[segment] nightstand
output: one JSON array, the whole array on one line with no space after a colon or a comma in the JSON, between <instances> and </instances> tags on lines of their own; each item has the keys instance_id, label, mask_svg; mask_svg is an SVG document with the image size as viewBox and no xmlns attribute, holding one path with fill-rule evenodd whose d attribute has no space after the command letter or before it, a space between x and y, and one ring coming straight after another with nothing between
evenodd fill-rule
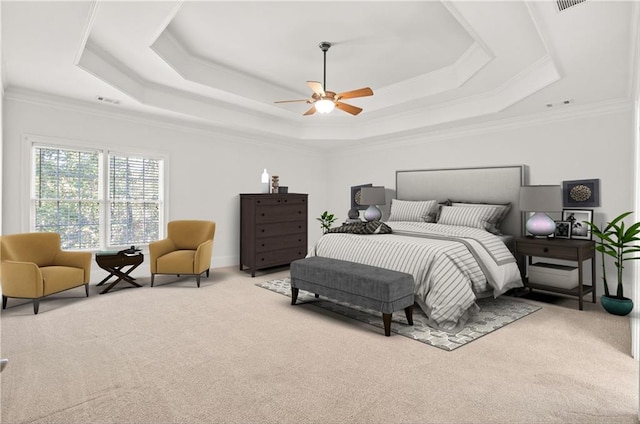
<instances>
[{"instance_id":1,"label":"nightstand","mask_svg":"<svg viewBox=\"0 0 640 424\"><path fill-rule=\"evenodd\" d=\"M534 289L554 293L559 293L570 296L577 297L579 302L579 310L583 310L583 298L587 293L592 293L592 302L596 304L595 271L595 242L590 240L564 239L554 239L522 237L515 240L515 254L518 261L525 286L531 291ZM532 257L549 258L577 262L578 272L578 287L569 289L538 283L529 282L527 278L528 266L532 265ZM583 280L583 261L591 259L591 285L584 285ZM528 256L528 261L523 259Z\"/></svg>"}]
</instances>

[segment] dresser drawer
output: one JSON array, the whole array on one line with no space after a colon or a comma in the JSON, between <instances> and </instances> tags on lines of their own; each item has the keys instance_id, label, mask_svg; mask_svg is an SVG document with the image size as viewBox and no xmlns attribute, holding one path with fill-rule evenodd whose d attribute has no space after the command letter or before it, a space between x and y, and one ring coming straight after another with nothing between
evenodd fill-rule
<instances>
[{"instance_id":1,"label":"dresser drawer","mask_svg":"<svg viewBox=\"0 0 640 424\"><path fill-rule=\"evenodd\" d=\"M577 248L571 247L548 245L541 245L532 243L518 242L517 245L517 253L523 255L541 257L551 257L559 259L576 260L577 258Z\"/></svg>"},{"instance_id":2,"label":"dresser drawer","mask_svg":"<svg viewBox=\"0 0 640 424\"><path fill-rule=\"evenodd\" d=\"M306 204L294 204L288 205L268 206L266 205L256 206L256 217L255 219L257 224L288 221L302 220L306 220L307 214Z\"/></svg>"},{"instance_id":3,"label":"dresser drawer","mask_svg":"<svg viewBox=\"0 0 640 424\"><path fill-rule=\"evenodd\" d=\"M306 236L307 231L306 228L306 221L293 221L289 222L286 222L267 224L256 225L256 239L267 237L279 236L291 234L297 234L302 233Z\"/></svg>"},{"instance_id":4,"label":"dresser drawer","mask_svg":"<svg viewBox=\"0 0 640 424\"><path fill-rule=\"evenodd\" d=\"M259 268L288 264L295 260L305 258L307 251L306 246L304 247L284 249L256 254L256 267Z\"/></svg>"},{"instance_id":5,"label":"dresser drawer","mask_svg":"<svg viewBox=\"0 0 640 424\"><path fill-rule=\"evenodd\" d=\"M256 252L267 252L281 249L292 248L302 248L306 249L307 246L306 233L298 233L289 235L273 237L267 237L256 240Z\"/></svg>"},{"instance_id":6,"label":"dresser drawer","mask_svg":"<svg viewBox=\"0 0 640 424\"><path fill-rule=\"evenodd\" d=\"M255 200L256 206L266 205L267 206L274 206L295 204L299 205L302 204L306 204L306 196L279 196L266 196L262 198Z\"/></svg>"}]
</instances>

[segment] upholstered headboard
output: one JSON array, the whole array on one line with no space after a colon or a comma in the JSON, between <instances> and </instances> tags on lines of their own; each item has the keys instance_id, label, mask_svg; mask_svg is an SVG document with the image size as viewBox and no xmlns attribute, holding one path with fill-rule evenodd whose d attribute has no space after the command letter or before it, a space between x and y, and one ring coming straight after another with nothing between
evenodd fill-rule
<instances>
[{"instance_id":1,"label":"upholstered headboard","mask_svg":"<svg viewBox=\"0 0 640 424\"><path fill-rule=\"evenodd\" d=\"M528 171L525 165L510 166L419 170L406 170L396 171L396 198L403 200L434 200L443 201L449 199L456 201L499 203L511 202L511 211L501 226L501 230L505 234L516 236L522 236L522 213L519 207L519 198L520 186L528 184Z\"/></svg>"}]
</instances>

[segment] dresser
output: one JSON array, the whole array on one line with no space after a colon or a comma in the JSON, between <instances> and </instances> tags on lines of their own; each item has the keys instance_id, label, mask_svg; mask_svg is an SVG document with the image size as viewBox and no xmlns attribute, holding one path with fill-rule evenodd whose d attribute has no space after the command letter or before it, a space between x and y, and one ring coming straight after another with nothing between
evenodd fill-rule
<instances>
[{"instance_id":1,"label":"dresser","mask_svg":"<svg viewBox=\"0 0 640 424\"><path fill-rule=\"evenodd\" d=\"M240 270L247 268L253 278L257 270L278 266L287 265L293 261L305 257L308 249L307 238L307 231L308 219L307 206L308 194L240 194Z\"/></svg>"}]
</instances>

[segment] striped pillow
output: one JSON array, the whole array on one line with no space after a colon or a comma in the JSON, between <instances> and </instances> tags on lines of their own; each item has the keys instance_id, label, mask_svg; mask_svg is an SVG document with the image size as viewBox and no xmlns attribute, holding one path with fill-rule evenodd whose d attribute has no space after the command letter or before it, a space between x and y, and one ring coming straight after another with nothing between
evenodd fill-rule
<instances>
[{"instance_id":1,"label":"striped pillow","mask_svg":"<svg viewBox=\"0 0 640 424\"><path fill-rule=\"evenodd\" d=\"M437 200L421 201L409 201L394 199L391 200L390 215L387 221L400 221L421 222L425 222L430 212L432 212L436 210L438 204Z\"/></svg>"},{"instance_id":2,"label":"striped pillow","mask_svg":"<svg viewBox=\"0 0 640 424\"><path fill-rule=\"evenodd\" d=\"M492 227L502 211L499 207L486 206L470 207L442 206L441 213L438 222L440 224L463 226L487 230Z\"/></svg>"},{"instance_id":3,"label":"striped pillow","mask_svg":"<svg viewBox=\"0 0 640 424\"><path fill-rule=\"evenodd\" d=\"M493 216L489 221L493 224L486 229L490 232L494 234L502 234L500 229L500 225L506 218L508 214L511 209L511 203L509 202L502 204L495 204L484 202L474 202L476 203L468 202L461 202L451 201L450 206L471 207L493 207L497 208L496 216L494 220Z\"/></svg>"}]
</instances>

